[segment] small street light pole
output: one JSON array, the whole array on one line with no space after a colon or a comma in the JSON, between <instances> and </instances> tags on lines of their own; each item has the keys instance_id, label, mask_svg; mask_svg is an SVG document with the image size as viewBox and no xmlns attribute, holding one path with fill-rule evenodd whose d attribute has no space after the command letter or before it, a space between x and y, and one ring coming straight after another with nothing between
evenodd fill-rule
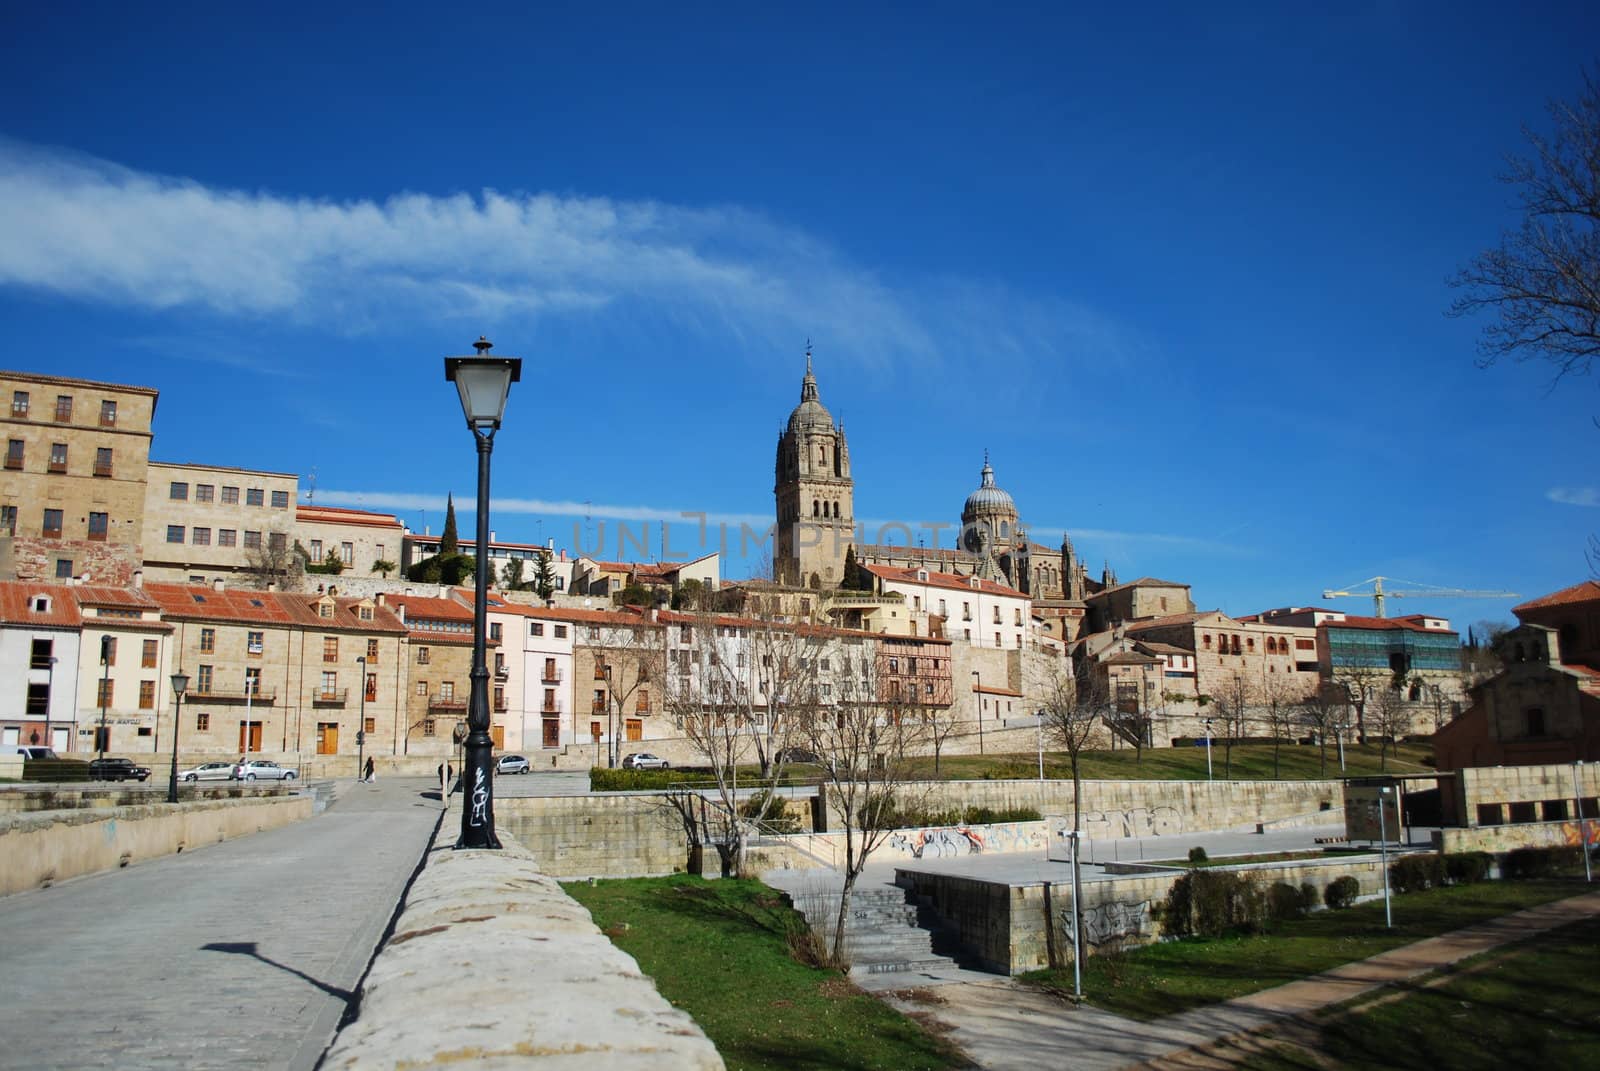
<instances>
[{"instance_id":1,"label":"small street light pole","mask_svg":"<svg viewBox=\"0 0 1600 1071\"><path fill-rule=\"evenodd\" d=\"M109 696L109 657L111 636L101 636L100 661L103 669L99 700L101 711L98 745L99 757L102 761L102 767L108 749L107 704Z\"/></svg>"},{"instance_id":2,"label":"small street light pole","mask_svg":"<svg viewBox=\"0 0 1600 1071\"><path fill-rule=\"evenodd\" d=\"M1586 823L1583 813L1583 802L1580 784L1579 772L1584 763L1580 758L1572 764L1574 799L1580 851L1583 857L1586 883L1592 883L1593 877Z\"/></svg>"},{"instance_id":3,"label":"small street light pole","mask_svg":"<svg viewBox=\"0 0 1600 1071\"><path fill-rule=\"evenodd\" d=\"M983 729L983 696L981 688L981 671L973 670L970 675L975 679L974 693L978 704L977 719L980 747L980 755L985 753Z\"/></svg>"},{"instance_id":4,"label":"small street light pole","mask_svg":"<svg viewBox=\"0 0 1600 1071\"><path fill-rule=\"evenodd\" d=\"M1212 747L1212 718L1205 718L1206 738L1206 753L1207 761L1208 781L1213 780Z\"/></svg>"},{"instance_id":5,"label":"small street light pole","mask_svg":"<svg viewBox=\"0 0 1600 1071\"><path fill-rule=\"evenodd\" d=\"M175 698L175 707L171 761L167 802L178 803L178 767L177 760L182 700L189 681L189 677L180 670L169 677Z\"/></svg>"},{"instance_id":6,"label":"small street light pole","mask_svg":"<svg viewBox=\"0 0 1600 1071\"><path fill-rule=\"evenodd\" d=\"M1380 834L1386 928L1393 928L1389 876L1387 858L1386 807L1391 790L1391 786L1381 786L1379 804L1380 814Z\"/></svg>"},{"instance_id":7,"label":"small street light pole","mask_svg":"<svg viewBox=\"0 0 1600 1071\"><path fill-rule=\"evenodd\" d=\"M1042 729L1045 712L1041 709L1036 713L1038 736L1038 780L1042 783L1044 780L1043 753L1043 738Z\"/></svg>"},{"instance_id":8,"label":"small street light pole","mask_svg":"<svg viewBox=\"0 0 1600 1071\"><path fill-rule=\"evenodd\" d=\"M364 778L365 709L366 695L366 672L367 660L364 656L358 656L357 661L361 668L359 672L359 682L361 691L359 723L356 737L358 745L358 756L357 775L359 780Z\"/></svg>"}]
</instances>

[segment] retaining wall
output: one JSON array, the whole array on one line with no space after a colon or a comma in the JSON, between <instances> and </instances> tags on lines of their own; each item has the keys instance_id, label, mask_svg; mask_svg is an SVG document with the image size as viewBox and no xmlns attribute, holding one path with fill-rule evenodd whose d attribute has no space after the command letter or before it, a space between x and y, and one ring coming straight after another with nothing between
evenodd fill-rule
<instances>
[{"instance_id":1,"label":"retaining wall","mask_svg":"<svg viewBox=\"0 0 1600 1071\"><path fill-rule=\"evenodd\" d=\"M724 1063L695 1022L662 998L634 961L599 932L587 911L565 894L498 820L502 851L450 851L460 825L449 820L448 812L424 867L409 889L393 933L374 960L359 994L359 1016L341 1030L320 1066L332 1070L474 1066L500 1069L605 1067L610 1071L718 1071Z\"/></svg>"},{"instance_id":2,"label":"retaining wall","mask_svg":"<svg viewBox=\"0 0 1600 1071\"><path fill-rule=\"evenodd\" d=\"M1523 847L1579 846L1583 838L1578 821L1521 823L1460 828L1444 828L1433 832L1434 850L1447 853L1479 851L1501 854ZM1587 833L1590 849L1600 847L1600 821L1590 819L1582 823L1583 831Z\"/></svg>"},{"instance_id":3,"label":"retaining wall","mask_svg":"<svg viewBox=\"0 0 1600 1071\"><path fill-rule=\"evenodd\" d=\"M111 869L283 825L309 817L313 812L312 796L299 794L265 798L208 800L29 813L0 816L0 894L8 894L91 873Z\"/></svg>"},{"instance_id":4,"label":"retaining wall","mask_svg":"<svg viewBox=\"0 0 1600 1071\"><path fill-rule=\"evenodd\" d=\"M556 878L656 876L687 870L689 840L682 817L666 793L598 795L581 797L498 797L495 802L497 828L507 829L539 863L542 872Z\"/></svg>"}]
</instances>

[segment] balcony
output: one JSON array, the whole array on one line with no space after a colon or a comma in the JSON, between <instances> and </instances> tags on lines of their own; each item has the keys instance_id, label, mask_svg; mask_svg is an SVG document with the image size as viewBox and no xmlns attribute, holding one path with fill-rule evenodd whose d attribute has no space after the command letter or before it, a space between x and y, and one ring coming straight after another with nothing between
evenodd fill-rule
<instances>
[{"instance_id":1,"label":"balcony","mask_svg":"<svg viewBox=\"0 0 1600 1071\"><path fill-rule=\"evenodd\" d=\"M102 462L96 461L93 467L93 475L99 477L109 477L113 476L113 465L109 462Z\"/></svg>"},{"instance_id":2,"label":"balcony","mask_svg":"<svg viewBox=\"0 0 1600 1071\"><path fill-rule=\"evenodd\" d=\"M548 668L543 671L541 679L544 684L559 684L562 679L561 671L556 668Z\"/></svg>"},{"instance_id":3,"label":"balcony","mask_svg":"<svg viewBox=\"0 0 1600 1071\"><path fill-rule=\"evenodd\" d=\"M561 711L558 705L551 703L547 703L541 708L541 713L545 715L559 715Z\"/></svg>"},{"instance_id":4,"label":"balcony","mask_svg":"<svg viewBox=\"0 0 1600 1071\"><path fill-rule=\"evenodd\" d=\"M46 526L41 529L41 537L48 539L58 539L62 538L62 528L59 526L52 527Z\"/></svg>"},{"instance_id":5,"label":"balcony","mask_svg":"<svg viewBox=\"0 0 1600 1071\"><path fill-rule=\"evenodd\" d=\"M451 695L436 694L429 697L428 708L430 712L442 711L444 712L465 711L468 704L466 695L457 696L452 693Z\"/></svg>"},{"instance_id":6,"label":"balcony","mask_svg":"<svg viewBox=\"0 0 1600 1071\"><path fill-rule=\"evenodd\" d=\"M21 471L24 466L24 457L20 454L14 454L8 453L5 458L4 467L8 470Z\"/></svg>"},{"instance_id":7,"label":"balcony","mask_svg":"<svg viewBox=\"0 0 1600 1071\"><path fill-rule=\"evenodd\" d=\"M47 472L53 474L67 474L67 461L60 461L53 459L47 463Z\"/></svg>"},{"instance_id":8,"label":"balcony","mask_svg":"<svg viewBox=\"0 0 1600 1071\"><path fill-rule=\"evenodd\" d=\"M492 710L496 713L504 713L508 710L507 701L503 698L498 698L492 701Z\"/></svg>"},{"instance_id":9,"label":"balcony","mask_svg":"<svg viewBox=\"0 0 1600 1071\"><path fill-rule=\"evenodd\" d=\"M506 666L502 664L497 664L492 671L496 680L505 680L509 677L509 672Z\"/></svg>"},{"instance_id":10,"label":"balcony","mask_svg":"<svg viewBox=\"0 0 1600 1071\"><path fill-rule=\"evenodd\" d=\"M193 685L186 694L184 698L216 702L245 703L247 699L247 691L243 688L218 688L214 686ZM277 689L257 686L248 693L248 700L255 705L270 705L275 703Z\"/></svg>"},{"instance_id":11,"label":"balcony","mask_svg":"<svg viewBox=\"0 0 1600 1071\"><path fill-rule=\"evenodd\" d=\"M13 401L11 408L11 415L15 418L27 419L29 415L29 403L26 401Z\"/></svg>"},{"instance_id":12,"label":"balcony","mask_svg":"<svg viewBox=\"0 0 1600 1071\"><path fill-rule=\"evenodd\" d=\"M343 689L323 690L313 693L312 702L314 706L343 706L347 703L348 687Z\"/></svg>"},{"instance_id":13,"label":"balcony","mask_svg":"<svg viewBox=\"0 0 1600 1071\"><path fill-rule=\"evenodd\" d=\"M114 428L118 425L115 410L107 412L103 410L100 415L99 422L99 426L105 428Z\"/></svg>"},{"instance_id":14,"label":"balcony","mask_svg":"<svg viewBox=\"0 0 1600 1071\"><path fill-rule=\"evenodd\" d=\"M54 414L54 420L58 423L70 423L72 418L72 406L70 402L64 405L58 402L55 407Z\"/></svg>"}]
</instances>

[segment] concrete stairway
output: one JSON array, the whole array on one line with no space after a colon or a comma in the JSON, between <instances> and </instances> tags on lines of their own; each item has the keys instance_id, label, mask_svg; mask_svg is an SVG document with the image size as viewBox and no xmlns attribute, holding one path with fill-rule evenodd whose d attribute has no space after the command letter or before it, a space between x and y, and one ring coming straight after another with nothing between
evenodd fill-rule
<instances>
[{"instance_id":1,"label":"concrete stairway","mask_svg":"<svg viewBox=\"0 0 1600 1071\"><path fill-rule=\"evenodd\" d=\"M954 958L940 953L945 945L934 912L908 900L908 892L891 884L870 883L858 884L852 894L844 947L854 976L896 972L948 970L958 967ZM827 940L831 936L836 919L841 885L837 880L824 885L808 882L785 881L783 876L804 872L788 871L766 876L768 883L784 889L815 932Z\"/></svg>"}]
</instances>

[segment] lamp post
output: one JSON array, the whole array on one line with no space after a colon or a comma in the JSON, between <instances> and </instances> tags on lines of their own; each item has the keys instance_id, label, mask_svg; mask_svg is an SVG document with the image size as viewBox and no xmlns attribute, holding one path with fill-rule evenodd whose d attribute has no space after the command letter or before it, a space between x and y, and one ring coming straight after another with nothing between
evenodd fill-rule
<instances>
[{"instance_id":1,"label":"lamp post","mask_svg":"<svg viewBox=\"0 0 1600 1071\"><path fill-rule=\"evenodd\" d=\"M109 686L109 661L111 640L111 636L102 636L100 646L100 660L102 667L102 679L99 699L101 712L98 746L99 757L103 763L108 747L107 709Z\"/></svg>"},{"instance_id":2,"label":"lamp post","mask_svg":"<svg viewBox=\"0 0 1600 1071\"><path fill-rule=\"evenodd\" d=\"M1574 760L1572 767L1574 798L1580 852L1583 856L1586 884L1593 880L1585 818L1583 814L1583 802L1580 784L1579 771L1584 764L1583 760Z\"/></svg>"},{"instance_id":3,"label":"lamp post","mask_svg":"<svg viewBox=\"0 0 1600 1071\"><path fill-rule=\"evenodd\" d=\"M613 714L614 710L613 671L611 664L607 663L603 665L603 674L606 685L606 709L607 767L615 769L618 759L616 743L617 727Z\"/></svg>"},{"instance_id":4,"label":"lamp post","mask_svg":"<svg viewBox=\"0 0 1600 1071\"><path fill-rule=\"evenodd\" d=\"M985 754L983 731L983 698L981 688L981 671L975 670L970 673L975 680L974 691L978 704L977 721L980 745L980 754Z\"/></svg>"},{"instance_id":5,"label":"lamp post","mask_svg":"<svg viewBox=\"0 0 1600 1071\"><path fill-rule=\"evenodd\" d=\"M178 803L178 771L177 758L182 699L189 681L189 677L180 670L169 677L175 698L175 706L172 751L167 802Z\"/></svg>"},{"instance_id":6,"label":"lamp post","mask_svg":"<svg viewBox=\"0 0 1600 1071\"><path fill-rule=\"evenodd\" d=\"M48 658L47 669L47 686L45 708L46 731L45 736L45 747L53 751L51 708L54 699L53 692L53 681L54 669L58 661L57 656L52 655Z\"/></svg>"},{"instance_id":7,"label":"lamp post","mask_svg":"<svg viewBox=\"0 0 1600 1071\"><path fill-rule=\"evenodd\" d=\"M359 672L359 682L361 690L360 709L360 718L356 735L358 747L358 758L357 775L359 780L364 778L365 709L366 695L366 672L367 660L364 656L358 656L357 661L361 668Z\"/></svg>"},{"instance_id":8,"label":"lamp post","mask_svg":"<svg viewBox=\"0 0 1600 1071\"><path fill-rule=\"evenodd\" d=\"M1042 729L1045 712L1041 709L1036 714L1038 733L1038 780L1042 783L1044 779L1043 754L1043 745Z\"/></svg>"},{"instance_id":9,"label":"lamp post","mask_svg":"<svg viewBox=\"0 0 1600 1071\"><path fill-rule=\"evenodd\" d=\"M1390 885L1387 858L1386 808L1391 786L1381 786L1379 804L1380 814L1380 833L1386 928L1392 928L1392 915L1390 895Z\"/></svg>"},{"instance_id":10,"label":"lamp post","mask_svg":"<svg viewBox=\"0 0 1600 1071\"><path fill-rule=\"evenodd\" d=\"M1212 719L1207 717L1204 722L1206 730L1206 753L1207 761L1208 781L1213 780L1212 751Z\"/></svg>"},{"instance_id":11,"label":"lamp post","mask_svg":"<svg viewBox=\"0 0 1600 1071\"><path fill-rule=\"evenodd\" d=\"M493 810L493 742L489 732L488 671L485 658L490 481L490 461L495 433L500 428L510 385L520 379L521 359L489 355L492 344L483 335L473 344L477 356L445 358L446 380L456 385L466 423L475 437L478 460L476 507L476 556L471 685L463 766L466 804L462 809L462 828L456 849L500 849L495 832Z\"/></svg>"}]
</instances>

